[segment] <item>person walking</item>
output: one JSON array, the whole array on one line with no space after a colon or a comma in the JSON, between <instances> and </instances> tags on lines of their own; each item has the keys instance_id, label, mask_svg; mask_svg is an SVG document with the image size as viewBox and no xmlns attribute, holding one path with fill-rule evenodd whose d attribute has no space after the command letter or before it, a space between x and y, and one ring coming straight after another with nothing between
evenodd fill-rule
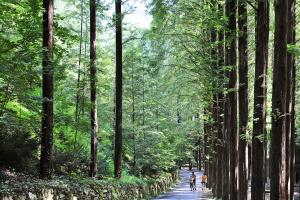
<instances>
[{"instance_id":1,"label":"person walking","mask_svg":"<svg viewBox=\"0 0 300 200\"><path fill-rule=\"evenodd\" d=\"M191 191L197 190L196 189L196 176L194 172L192 172L192 175L190 177L190 185Z\"/></svg>"},{"instance_id":2,"label":"person walking","mask_svg":"<svg viewBox=\"0 0 300 200\"><path fill-rule=\"evenodd\" d=\"M201 180L202 190L205 190L207 186L207 182L208 178L205 172L204 172L202 176L201 175Z\"/></svg>"}]
</instances>

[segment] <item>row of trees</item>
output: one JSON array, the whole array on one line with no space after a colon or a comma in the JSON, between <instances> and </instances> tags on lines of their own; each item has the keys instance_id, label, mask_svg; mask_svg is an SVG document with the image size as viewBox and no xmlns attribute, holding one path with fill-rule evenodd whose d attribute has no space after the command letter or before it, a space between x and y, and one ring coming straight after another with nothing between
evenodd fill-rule
<instances>
[{"instance_id":1,"label":"row of trees","mask_svg":"<svg viewBox=\"0 0 300 200\"><path fill-rule=\"evenodd\" d=\"M53 60L53 33L54 35L53 27L54 5L52 0L43 0L43 7L45 10L43 14L43 46L44 50L43 57L43 99L42 122L41 150L40 169L40 177L43 178L50 179L52 174L53 150L53 88L54 82L53 75L54 71ZM91 129L91 137L90 148L91 146L90 176L94 178L97 174L97 154L98 136L97 93L97 74L96 31L96 21L97 17L96 15L97 5L96 0L92 0L89 2L90 6L90 87L91 109L90 113ZM116 121L115 130L115 178L121 178L122 142L122 21L121 0L116 0L115 5L115 9L116 17L115 21L116 27L116 96L115 102L116 102L115 110L116 116L115 123ZM81 22L81 38L82 36L82 20ZM81 42L80 44L80 52L81 50Z\"/></svg>"},{"instance_id":2,"label":"row of trees","mask_svg":"<svg viewBox=\"0 0 300 200\"><path fill-rule=\"evenodd\" d=\"M93 18L90 1L59 0L46 12L45 7L54 3L49 1L47 5L37 0L24 0L16 1L6 0L0 3L1 28L0 41L1 46L0 91L0 168L14 169L20 172L25 171L34 175L39 167L47 177L51 172L55 175L79 176L92 175L102 178L115 176L115 145L121 147L115 142L116 106L116 56L115 19L111 17L114 1L96 2L96 21L91 23ZM167 42L156 31L159 24L154 20L152 29L144 29L132 26L123 22L123 40L122 134L122 166L123 178L130 176L156 176L162 172L174 170L180 163L192 161L193 141L201 134L202 116L195 112L205 103L200 96L206 93L202 84L198 84L199 79L194 73L183 68L178 68L177 58L171 54L181 51ZM43 17L45 13L53 22L45 26L45 34L55 30L49 38L52 44L45 42L42 49L43 33ZM56 84L45 83L45 92L43 99L41 85L43 77L53 76L53 80L47 78L43 79ZM123 4L124 13L131 13L131 1ZM49 115L42 111L41 105L44 100L45 109L53 109ZM42 134L40 123L43 115L43 122L47 122ZM96 54L96 69L91 61ZM43 142L42 159L40 150L41 138ZM96 44L97 48L90 48L90 44ZM52 95L48 87L52 85ZM41 62L44 58L44 70ZM95 29L97 37L92 34ZM53 29L47 29L50 24ZM53 17L51 9L55 11Z\"/></svg>"},{"instance_id":3,"label":"row of trees","mask_svg":"<svg viewBox=\"0 0 300 200\"><path fill-rule=\"evenodd\" d=\"M222 60L225 58L225 65L231 68L225 72L224 88L226 88L224 98L218 98L223 94L214 94L214 102L210 107L213 121L218 122L223 122L223 129L212 129L206 132L214 141L219 141L217 147L212 147L205 154L216 155L216 159L209 160L206 169L209 173L211 184L218 198L227 199L247 199L248 189L248 178L251 182L251 199L264 199L265 193L265 186L267 170L266 159L267 146L266 119L268 63L269 55L269 18L270 8L268 0L258 2L254 5L256 23L255 34L255 65L252 140L251 147L247 143L248 118L249 114L248 109L248 44L247 1L226 0L225 5L225 15L228 20L225 30L225 55L223 55L223 46L218 53L218 58ZM294 180L295 174L294 168L295 162L294 156L295 146L295 66L294 56L287 48L295 44L295 1L286 1L275 1L275 13L274 56L272 85L272 110L271 114L272 124L271 130L270 159L271 199L293 199ZM219 33L219 45L223 45L223 33ZM213 34L214 29L210 37L212 43L216 43L216 38ZM222 111L216 114L216 110ZM217 6L213 1L212 5ZM222 62L219 68L223 67ZM222 9L222 5L218 7ZM224 106L224 110L220 109Z\"/></svg>"},{"instance_id":4,"label":"row of trees","mask_svg":"<svg viewBox=\"0 0 300 200\"><path fill-rule=\"evenodd\" d=\"M199 84L205 85L205 94L199 94L204 101L199 109L203 113L204 127L204 135L200 136L194 144L196 153L195 158L199 160L199 145L204 152L205 168L209 178L209 184L217 198L228 199L247 199L249 190L247 181L251 181L251 199L264 199L265 193L265 184L270 173L271 193L271 199L293 199L294 192L295 166L295 143L296 133L295 96L296 84L295 55L297 55L296 36L296 1L275 1L274 7L270 6L270 0L259 1L227 0L223 3L218 1L158 1L154 2L154 21L159 22L156 31L161 34L165 42L170 42L175 50L171 54L178 59L176 63L178 68L184 68L200 77Z\"/></svg>"}]
</instances>

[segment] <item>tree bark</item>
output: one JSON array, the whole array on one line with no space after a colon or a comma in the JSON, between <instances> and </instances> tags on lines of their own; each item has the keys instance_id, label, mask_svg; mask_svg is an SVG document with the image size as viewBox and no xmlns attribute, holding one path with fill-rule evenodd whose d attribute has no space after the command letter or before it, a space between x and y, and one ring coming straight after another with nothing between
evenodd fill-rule
<instances>
[{"instance_id":1,"label":"tree bark","mask_svg":"<svg viewBox=\"0 0 300 200\"><path fill-rule=\"evenodd\" d=\"M218 126L217 124L218 120L218 95L216 94L214 94L212 109L212 114L211 112L213 122L211 126L210 143L209 147L210 147L210 170L210 187L212 188L212 192L215 197L216 189L216 160L216 150L217 146L216 144L217 140ZM217 60L216 57L215 60Z\"/></svg>"},{"instance_id":2,"label":"tree bark","mask_svg":"<svg viewBox=\"0 0 300 200\"><path fill-rule=\"evenodd\" d=\"M256 50L255 73L254 96L254 107L252 145L252 169L251 192L251 198L255 200L259 200L264 199L265 185L265 168L264 170L265 154L266 112L267 87L267 83L268 55L269 29L269 0L265 0L263 1L259 1L258 3L256 31Z\"/></svg>"},{"instance_id":3,"label":"tree bark","mask_svg":"<svg viewBox=\"0 0 300 200\"><path fill-rule=\"evenodd\" d=\"M122 160L122 12L121 7L122 1L120 0L115 0L115 12L116 16L115 20L116 26L116 107L116 116L115 137L115 151L114 170L114 174L116 178L121 178L122 168L121 162Z\"/></svg>"},{"instance_id":4,"label":"tree bark","mask_svg":"<svg viewBox=\"0 0 300 200\"><path fill-rule=\"evenodd\" d=\"M294 186L296 174L295 173L295 97L296 79L296 69L295 60L293 61L292 72L292 99L291 118L291 136L290 155L290 169L289 167L290 173L290 186L289 184L290 190L290 195L289 199L292 200L294 199ZM295 38L295 35L294 36Z\"/></svg>"},{"instance_id":5,"label":"tree bark","mask_svg":"<svg viewBox=\"0 0 300 200\"><path fill-rule=\"evenodd\" d=\"M223 163L222 159L223 145L222 146L223 136L222 127L224 124L224 117L221 116L225 113L223 111L224 101L224 95L222 90L218 95L218 120L217 124L218 128L217 137L217 153L216 182L216 197L217 199L222 198L222 179L223 169L222 165ZM219 41L218 50L218 58L219 78L219 88L223 88L223 83L224 75L222 69L224 66L224 46L223 44L224 40L224 36L222 31L221 30L218 34L218 43ZM223 12L223 8L220 6L219 7Z\"/></svg>"},{"instance_id":6,"label":"tree bark","mask_svg":"<svg viewBox=\"0 0 300 200\"><path fill-rule=\"evenodd\" d=\"M248 32L247 28L248 24L247 15L247 3L244 1L239 1L238 8L238 13L239 19L238 17L239 36L238 40L239 48L238 46L239 54L239 138L238 142L239 142L238 148L239 152L238 168L239 176L239 200L247 200L248 186L247 174L248 168L246 160L247 156L246 155L247 142L246 138L248 125L248 69Z\"/></svg>"},{"instance_id":7,"label":"tree bark","mask_svg":"<svg viewBox=\"0 0 300 200\"><path fill-rule=\"evenodd\" d=\"M236 91L237 87L237 82L236 59L237 61L236 48L236 0L226 0L226 15L229 19L228 26L228 30L226 40L227 38L226 45L226 49L227 53L226 64L232 68L229 73L228 96L229 103L228 104L228 126L229 146L230 184L230 200L236 200L238 197L238 174L237 168L238 170L237 151L237 111L237 95Z\"/></svg>"},{"instance_id":8,"label":"tree bark","mask_svg":"<svg viewBox=\"0 0 300 200\"><path fill-rule=\"evenodd\" d=\"M97 81L96 70L96 0L91 0L90 3L90 76L91 108L91 151L90 172L90 176L94 178L97 174L97 149L98 141L97 137L98 133L98 129L97 108L97 90L96 85Z\"/></svg>"},{"instance_id":9,"label":"tree bark","mask_svg":"<svg viewBox=\"0 0 300 200\"><path fill-rule=\"evenodd\" d=\"M223 136L223 142L222 151L223 149L222 156L222 170L223 174L222 179L222 199L225 200L229 200L229 158L229 151L228 132L228 98L226 94L224 102L224 117Z\"/></svg>"},{"instance_id":10,"label":"tree bark","mask_svg":"<svg viewBox=\"0 0 300 200\"><path fill-rule=\"evenodd\" d=\"M270 160L271 168L271 200L286 199L287 194L286 185L286 175L287 171L286 158L286 123L285 125L286 117L286 103L287 71L287 13L288 1L284 0L276 0L275 3L275 28L274 51L273 81L272 106L272 121L271 144L271 162Z\"/></svg>"},{"instance_id":11,"label":"tree bark","mask_svg":"<svg viewBox=\"0 0 300 200\"><path fill-rule=\"evenodd\" d=\"M217 157L216 153L217 147L216 142L217 144L218 128L218 93L217 91L213 91L213 98L212 109L211 116L212 114L213 123L211 128L210 157L211 158L210 163L210 173L211 171L210 177L211 175L210 181L210 185L212 189L212 192L215 196L216 192L216 179L217 175L216 173ZM218 76L218 62L217 51L218 49L216 45L217 41L217 32L214 27L213 27L211 31L211 59L212 71L214 75ZM219 83L218 79L214 84L214 88L218 88L218 81ZM212 3L212 10L216 6L214 0Z\"/></svg>"},{"instance_id":12,"label":"tree bark","mask_svg":"<svg viewBox=\"0 0 300 200\"><path fill-rule=\"evenodd\" d=\"M42 125L41 146L40 169L40 178L45 179L50 179L52 174L52 167L53 153L52 149L53 145L53 84L54 86L53 77L53 15L54 13L53 0L43 0L43 7L45 11L43 14L43 60L42 64L43 68L42 93L43 98L42 105Z\"/></svg>"},{"instance_id":13,"label":"tree bark","mask_svg":"<svg viewBox=\"0 0 300 200\"><path fill-rule=\"evenodd\" d=\"M287 55L287 98L286 107L287 111L286 120L286 143L287 157L286 155L287 171L286 178L287 180L286 185L287 191L287 195L286 199L293 199L294 187L294 180L293 182L294 175L293 168L294 162L293 164L294 156L294 128L295 120L294 115L295 83L295 70L294 72L295 64L295 60L293 54L288 52ZM287 43L293 45L295 44L295 0L288 0L288 18L287 39Z\"/></svg>"}]
</instances>

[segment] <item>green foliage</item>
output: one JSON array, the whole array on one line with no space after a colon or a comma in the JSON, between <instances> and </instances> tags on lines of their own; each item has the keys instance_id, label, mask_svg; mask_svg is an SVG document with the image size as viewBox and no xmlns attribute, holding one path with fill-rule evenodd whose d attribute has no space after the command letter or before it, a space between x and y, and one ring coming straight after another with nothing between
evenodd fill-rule
<instances>
[{"instance_id":1,"label":"green foliage","mask_svg":"<svg viewBox=\"0 0 300 200\"><path fill-rule=\"evenodd\" d=\"M19 130L17 133L12 130L6 129L1 125L0 139L1 137L0 144L0 168L5 168L9 167L13 168L17 170L21 170L25 169L29 171L34 172L37 164L38 164L37 153L38 146L38 142L37 138L32 137L29 132Z\"/></svg>"}]
</instances>

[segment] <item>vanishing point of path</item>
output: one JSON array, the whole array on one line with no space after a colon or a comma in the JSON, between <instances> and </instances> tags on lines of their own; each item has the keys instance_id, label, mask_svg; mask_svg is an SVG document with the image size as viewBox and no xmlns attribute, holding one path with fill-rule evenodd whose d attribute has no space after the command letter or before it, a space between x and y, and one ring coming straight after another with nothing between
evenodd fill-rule
<instances>
[{"instance_id":1,"label":"vanishing point of path","mask_svg":"<svg viewBox=\"0 0 300 200\"><path fill-rule=\"evenodd\" d=\"M197 179L196 180L196 184L197 190L195 191L191 191L190 188L189 182L189 178L191 174L191 171L185 170L181 170L180 173L181 180L179 184L178 184L170 191L157 197L152 200L209 200L213 199L212 196L211 192L207 189L204 191L201 190L201 187L200 178L203 172L196 172Z\"/></svg>"}]
</instances>

